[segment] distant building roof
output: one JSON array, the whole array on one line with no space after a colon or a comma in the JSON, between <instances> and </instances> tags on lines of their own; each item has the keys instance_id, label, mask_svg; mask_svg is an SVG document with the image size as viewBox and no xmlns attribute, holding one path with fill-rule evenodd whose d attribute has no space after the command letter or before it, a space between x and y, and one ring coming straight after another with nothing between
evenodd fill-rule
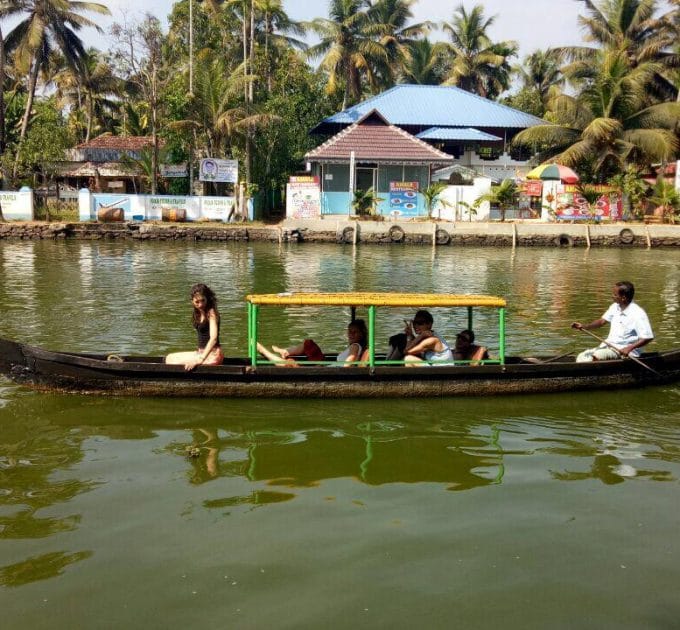
<instances>
[{"instance_id":1,"label":"distant building roof","mask_svg":"<svg viewBox=\"0 0 680 630\"><path fill-rule=\"evenodd\" d=\"M400 126L443 127L469 127L522 129L545 123L544 120L455 87L403 84L392 88L325 119L311 131L315 133L327 133L340 126L356 123L363 115L374 109L380 112L389 123Z\"/></svg>"},{"instance_id":2,"label":"distant building roof","mask_svg":"<svg viewBox=\"0 0 680 630\"><path fill-rule=\"evenodd\" d=\"M85 143L80 144L65 153L68 160L82 162L114 162L119 161L125 156L135 159L141 159L144 150L151 150L153 146L153 140L151 136L118 136L103 134ZM159 146L164 147L165 141L159 138Z\"/></svg>"},{"instance_id":3,"label":"distant building roof","mask_svg":"<svg viewBox=\"0 0 680 630\"><path fill-rule=\"evenodd\" d=\"M94 138L87 142L81 143L74 148L79 149L87 149L91 148L98 149L111 149L120 150L137 151L144 148L153 146L153 141L151 136L116 136L107 134L103 134Z\"/></svg>"},{"instance_id":4,"label":"distant building roof","mask_svg":"<svg viewBox=\"0 0 680 630\"><path fill-rule=\"evenodd\" d=\"M432 127L416 135L416 137L425 140L453 140L476 141L500 141L504 138L489 134L474 128L438 127Z\"/></svg>"},{"instance_id":5,"label":"distant building roof","mask_svg":"<svg viewBox=\"0 0 680 630\"><path fill-rule=\"evenodd\" d=\"M98 176L107 177L127 177L127 178L141 174L141 169L132 165L121 164L120 162L113 162L70 161L66 162L59 162L55 164L57 174L63 177L94 177Z\"/></svg>"},{"instance_id":6,"label":"distant building roof","mask_svg":"<svg viewBox=\"0 0 680 630\"><path fill-rule=\"evenodd\" d=\"M435 148L405 131L388 123L376 110L370 110L355 123L343 130L315 149L305 155L306 160L318 162L348 162L353 151L357 161L427 164L446 164L452 161L453 157Z\"/></svg>"}]
</instances>

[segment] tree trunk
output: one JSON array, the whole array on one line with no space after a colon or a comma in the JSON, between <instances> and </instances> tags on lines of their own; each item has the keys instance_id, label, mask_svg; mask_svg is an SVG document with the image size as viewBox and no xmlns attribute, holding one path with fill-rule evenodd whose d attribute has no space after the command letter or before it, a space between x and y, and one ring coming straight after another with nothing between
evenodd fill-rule
<instances>
[{"instance_id":1,"label":"tree trunk","mask_svg":"<svg viewBox=\"0 0 680 630\"><path fill-rule=\"evenodd\" d=\"M6 146L5 127L5 108L4 91L5 69L5 53L4 38L1 28L0 31L0 155L4 154ZM5 174L3 165L0 174L0 188L4 188ZM1 204L0 205L0 222L4 222L4 217Z\"/></svg>"},{"instance_id":2,"label":"tree trunk","mask_svg":"<svg viewBox=\"0 0 680 630\"><path fill-rule=\"evenodd\" d=\"M243 57L244 79L244 102L248 103L248 87L247 83L248 69L248 48L247 11L247 2L244 0L243 5L243 23L242 27L243 45Z\"/></svg>"},{"instance_id":3,"label":"tree trunk","mask_svg":"<svg viewBox=\"0 0 680 630\"><path fill-rule=\"evenodd\" d=\"M4 90L5 72L6 54L4 42L4 36L0 27L0 154L4 154L6 146L5 127L5 111Z\"/></svg>"},{"instance_id":4,"label":"tree trunk","mask_svg":"<svg viewBox=\"0 0 680 630\"><path fill-rule=\"evenodd\" d=\"M254 4L255 0L251 0L250 15L250 50L249 54L250 60L249 66L251 75L254 73L255 41L255 8ZM254 82L252 79L249 83L249 103L252 104L254 100Z\"/></svg>"},{"instance_id":5,"label":"tree trunk","mask_svg":"<svg viewBox=\"0 0 680 630\"><path fill-rule=\"evenodd\" d=\"M265 19L265 59L267 78L267 88L268 94L271 94L272 88L272 72L271 61L269 55L269 42L270 28L273 32L273 28L270 23L271 19L268 12Z\"/></svg>"},{"instance_id":6,"label":"tree trunk","mask_svg":"<svg viewBox=\"0 0 680 630\"><path fill-rule=\"evenodd\" d=\"M159 147L157 129L158 101L157 78L157 69L154 61L151 80L152 100L152 135L151 184L151 194L157 195L157 182Z\"/></svg>"},{"instance_id":7,"label":"tree trunk","mask_svg":"<svg viewBox=\"0 0 680 630\"><path fill-rule=\"evenodd\" d=\"M252 180L252 130L249 128L246 135L245 158L246 184L250 184Z\"/></svg>"},{"instance_id":8,"label":"tree trunk","mask_svg":"<svg viewBox=\"0 0 680 630\"><path fill-rule=\"evenodd\" d=\"M38 75L39 69L39 65L37 59L34 59L29 76L29 82L26 108L22 119L20 135L15 160L13 171L13 179L16 180L18 171L20 152L21 147L25 139L28 128L30 116L32 110Z\"/></svg>"},{"instance_id":9,"label":"tree trunk","mask_svg":"<svg viewBox=\"0 0 680 630\"><path fill-rule=\"evenodd\" d=\"M88 104L87 111L87 123L85 141L86 143L90 141L92 129L93 111L93 103L92 96L93 95L89 94L87 100Z\"/></svg>"}]
</instances>

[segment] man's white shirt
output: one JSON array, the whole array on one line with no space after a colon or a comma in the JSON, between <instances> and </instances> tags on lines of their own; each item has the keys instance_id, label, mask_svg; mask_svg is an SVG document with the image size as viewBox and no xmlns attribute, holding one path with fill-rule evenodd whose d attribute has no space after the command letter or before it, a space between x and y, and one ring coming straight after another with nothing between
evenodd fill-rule
<instances>
[{"instance_id":1,"label":"man's white shirt","mask_svg":"<svg viewBox=\"0 0 680 630\"><path fill-rule=\"evenodd\" d=\"M622 348L634 343L642 339L652 339L654 335L646 312L634 302L630 302L623 310L618 303L613 303L607 310L602 317L604 320L609 321L611 325L607 341L618 348ZM633 356L640 356L637 349L630 353Z\"/></svg>"}]
</instances>

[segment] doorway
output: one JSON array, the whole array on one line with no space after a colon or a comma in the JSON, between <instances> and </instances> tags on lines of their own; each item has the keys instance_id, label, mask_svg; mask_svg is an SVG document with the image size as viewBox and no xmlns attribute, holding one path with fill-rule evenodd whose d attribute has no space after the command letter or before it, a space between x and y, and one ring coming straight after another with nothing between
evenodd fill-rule
<instances>
[{"instance_id":1,"label":"doorway","mask_svg":"<svg viewBox=\"0 0 680 630\"><path fill-rule=\"evenodd\" d=\"M356 167L355 190L361 190L366 191L372 188L377 194L377 168L368 167Z\"/></svg>"}]
</instances>

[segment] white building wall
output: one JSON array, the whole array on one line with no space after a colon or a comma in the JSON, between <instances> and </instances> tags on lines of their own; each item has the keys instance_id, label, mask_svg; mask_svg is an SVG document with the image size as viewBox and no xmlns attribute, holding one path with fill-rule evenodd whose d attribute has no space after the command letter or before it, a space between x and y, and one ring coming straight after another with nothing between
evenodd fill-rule
<instances>
[{"instance_id":1,"label":"white building wall","mask_svg":"<svg viewBox=\"0 0 680 630\"><path fill-rule=\"evenodd\" d=\"M531 170L527 161L521 161L513 160L508 153L504 153L496 160L489 160L483 159L473 151L466 151L461 158L454 161L453 164L458 164L475 170L479 173L498 181L509 178L522 177Z\"/></svg>"},{"instance_id":2,"label":"white building wall","mask_svg":"<svg viewBox=\"0 0 680 630\"><path fill-rule=\"evenodd\" d=\"M473 179L473 184L465 186L459 185L451 185L444 189L439 196L432 213L432 217L450 221L489 221L490 204L486 201L478 208L476 214L469 209L467 205L472 206L477 198L491 191L492 180L486 177L479 177Z\"/></svg>"}]
</instances>

